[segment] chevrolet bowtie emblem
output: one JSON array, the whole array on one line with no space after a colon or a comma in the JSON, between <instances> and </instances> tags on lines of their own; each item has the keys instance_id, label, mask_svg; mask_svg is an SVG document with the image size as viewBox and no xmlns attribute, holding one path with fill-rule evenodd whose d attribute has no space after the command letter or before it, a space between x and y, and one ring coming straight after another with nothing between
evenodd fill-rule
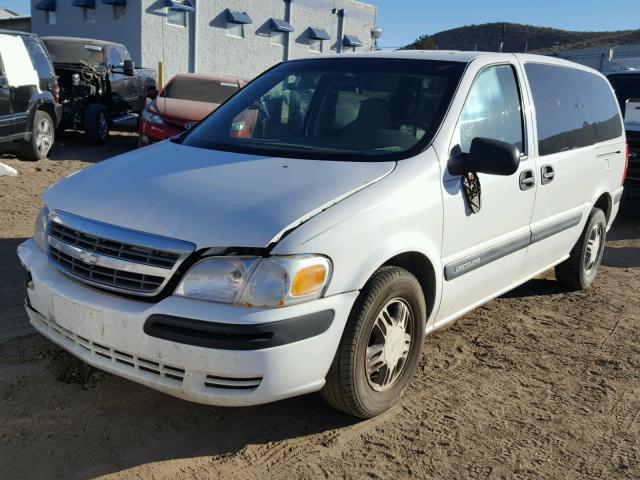
<instances>
[{"instance_id":1,"label":"chevrolet bowtie emblem","mask_svg":"<svg viewBox=\"0 0 640 480\"><path fill-rule=\"evenodd\" d=\"M83 263L94 266L98 261L99 259L98 255L95 254L89 251L83 251L79 253L79 258Z\"/></svg>"}]
</instances>

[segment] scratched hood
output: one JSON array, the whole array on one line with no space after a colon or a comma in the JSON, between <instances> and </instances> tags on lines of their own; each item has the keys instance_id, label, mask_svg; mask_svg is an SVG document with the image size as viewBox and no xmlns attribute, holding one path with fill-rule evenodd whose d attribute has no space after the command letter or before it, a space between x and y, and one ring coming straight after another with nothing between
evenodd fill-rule
<instances>
[{"instance_id":1,"label":"scratched hood","mask_svg":"<svg viewBox=\"0 0 640 480\"><path fill-rule=\"evenodd\" d=\"M288 159L248 155L188 147L167 141L104 161L68 177L50 188L43 196L46 205L52 210L59 210L114 225L192 242L200 248L216 246L225 247L265 247L282 233L348 196L389 174L395 166L395 162L347 162Z\"/></svg>"}]
</instances>

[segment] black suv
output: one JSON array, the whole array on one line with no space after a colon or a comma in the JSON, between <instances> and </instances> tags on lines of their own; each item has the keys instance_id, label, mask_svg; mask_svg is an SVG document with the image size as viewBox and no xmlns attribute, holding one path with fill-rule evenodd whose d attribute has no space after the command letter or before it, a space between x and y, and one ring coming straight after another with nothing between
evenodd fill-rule
<instances>
[{"instance_id":1,"label":"black suv","mask_svg":"<svg viewBox=\"0 0 640 480\"><path fill-rule=\"evenodd\" d=\"M13 31L0 30L0 141L7 150L11 151L28 160L37 160L46 158L55 141L55 131L61 116L61 108L58 102L58 84L50 57L43 43L37 35Z\"/></svg>"}]
</instances>

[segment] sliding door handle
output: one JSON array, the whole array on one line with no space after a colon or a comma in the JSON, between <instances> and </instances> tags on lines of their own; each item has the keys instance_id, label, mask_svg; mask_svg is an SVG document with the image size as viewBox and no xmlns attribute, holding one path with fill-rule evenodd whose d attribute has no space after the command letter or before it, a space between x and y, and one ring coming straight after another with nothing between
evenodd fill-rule
<instances>
[{"instance_id":1,"label":"sliding door handle","mask_svg":"<svg viewBox=\"0 0 640 480\"><path fill-rule=\"evenodd\" d=\"M546 165L542 167L541 168L541 185L545 185L553 181L555 174L553 167L550 165Z\"/></svg>"}]
</instances>

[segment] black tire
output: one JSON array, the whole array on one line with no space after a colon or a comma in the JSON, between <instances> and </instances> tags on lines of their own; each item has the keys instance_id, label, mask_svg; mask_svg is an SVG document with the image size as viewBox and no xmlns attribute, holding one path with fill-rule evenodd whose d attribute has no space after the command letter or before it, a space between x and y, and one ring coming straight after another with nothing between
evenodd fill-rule
<instances>
[{"instance_id":1,"label":"black tire","mask_svg":"<svg viewBox=\"0 0 640 480\"><path fill-rule=\"evenodd\" d=\"M425 333L426 305L421 287L417 279L408 271L399 267L381 267L369 280L362 290L350 314L338 349L326 378L326 384L320 393L323 399L334 408L360 418L370 418L381 413L395 405L404 393L416 369L420 356ZM375 390L382 388L377 382L384 376L382 370L374 370L370 376L366 368L367 350L375 335L382 332L375 327L378 316L387 305L391 309L398 301L408 307L412 318L405 332L412 335L407 355L401 366L399 361L395 364L398 368L395 381L387 386L386 391ZM380 350L380 359L385 358L387 350ZM389 357L394 357L394 350L391 346ZM390 338L392 329L388 329L386 338ZM405 337L403 335L403 348L407 349ZM392 372L396 370L379 367ZM380 347L375 342L371 347Z\"/></svg>"},{"instance_id":2,"label":"black tire","mask_svg":"<svg viewBox=\"0 0 640 480\"><path fill-rule=\"evenodd\" d=\"M85 138L89 144L103 144L108 140L109 134L109 118L107 109L103 105L96 103L88 104L85 114L84 128L85 132Z\"/></svg>"},{"instance_id":3,"label":"black tire","mask_svg":"<svg viewBox=\"0 0 640 480\"><path fill-rule=\"evenodd\" d=\"M54 123L51 117L46 111L40 110L36 110L33 121L31 138L22 145L20 151L21 156L26 160L31 161L36 161L46 158L51 150L55 141L55 130Z\"/></svg>"},{"instance_id":4,"label":"black tire","mask_svg":"<svg viewBox=\"0 0 640 480\"><path fill-rule=\"evenodd\" d=\"M559 282L573 289L578 290L588 289L593 283L597 275L600 264L602 259L606 237L606 228L607 224L606 217L603 211L597 208L593 208L590 214L582 234L580 238L570 253L570 257L555 268L556 278ZM599 235L599 239L596 246L593 242L593 235Z\"/></svg>"}]
</instances>

